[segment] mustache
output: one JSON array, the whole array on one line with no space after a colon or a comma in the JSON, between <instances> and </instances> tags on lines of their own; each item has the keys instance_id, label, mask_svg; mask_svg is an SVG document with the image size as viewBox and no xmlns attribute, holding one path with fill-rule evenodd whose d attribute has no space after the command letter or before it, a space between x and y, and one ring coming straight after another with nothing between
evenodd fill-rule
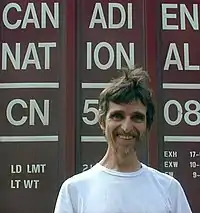
<instances>
[{"instance_id":1,"label":"mustache","mask_svg":"<svg viewBox=\"0 0 200 213\"><path fill-rule=\"evenodd\" d=\"M120 130L118 130L117 133L119 135L128 136L135 137L139 137L140 136L140 132L138 130L127 132L126 132L122 129Z\"/></svg>"}]
</instances>

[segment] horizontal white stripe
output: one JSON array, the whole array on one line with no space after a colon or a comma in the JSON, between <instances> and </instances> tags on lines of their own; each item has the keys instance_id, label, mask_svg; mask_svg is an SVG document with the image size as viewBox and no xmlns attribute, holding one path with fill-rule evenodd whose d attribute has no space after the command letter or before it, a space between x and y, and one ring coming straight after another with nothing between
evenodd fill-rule
<instances>
[{"instance_id":1,"label":"horizontal white stripe","mask_svg":"<svg viewBox=\"0 0 200 213\"><path fill-rule=\"evenodd\" d=\"M191 84L175 83L163 83L163 89L200 89L200 84ZM97 88L101 89L105 88L111 84L109 83L82 83L82 88Z\"/></svg>"},{"instance_id":2,"label":"horizontal white stripe","mask_svg":"<svg viewBox=\"0 0 200 213\"><path fill-rule=\"evenodd\" d=\"M163 83L163 89L200 89L200 84L190 84L174 83ZM109 83L82 83L82 88L97 88L101 89L105 88L111 84Z\"/></svg>"},{"instance_id":3,"label":"horizontal white stripe","mask_svg":"<svg viewBox=\"0 0 200 213\"><path fill-rule=\"evenodd\" d=\"M85 89L92 88L98 88L96 89L100 88L99 89L107 88L105 87L109 86L110 83L82 83L82 88L87 88Z\"/></svg>"},{"instance_id":4,"label":"horizontal white stripe","mask_svg":"<svg viewBox=\"0 0 200 213\"><path fill-rule=\"evenodd\" d=\"M51 142L58 141L58 136L0 136L0 142L43 142L41 141Z\"/></svg>"},{"instance_id":5,"label":"horizontal white stripe","mask_svg":"<svg viewBox=\"0 0 200 213\"><path fill-rule=\"evenodd\" d=\"M164 136L164 141L167 142L200 142L200 136Z\"/></svg>"},{"instance_id":6,"label":"horizontal white stripe","mask_svg":"<svg viewBox=\"0 0 200 213\"><path fill-rule=\"evenodd\" d=\"M15 88L19 89L32 88L59 88L59 83L55 82L52 83L48 82L42 82L26 83L22 82L24 83L0 83L0 89L8 89Z\"/></svg>"},{"instance_id":7,"label":"horizontal white stripe","mask_svg":"<svg viewBox=\"0 0 200 213\"><path fill-rule=\"evenodd\" d=\"M106 140L104 136L81 136L81 142L95 142L93 143L98 142L106 142Z\"/></svg>"},{"instance_id":8,"label":"horizontal white stripe","mask_svg":"<svg viewBox=\"0 0 200 213\"><path fill-rule=\"evenodd\" d=\"M200 136L164 136L164 141L167 142L200 142ZM104 136L81 136L81 141L84 142L106 142L106 140Z\"/></svg>"},{"instance_id":9,"label":"horizontal white stripe","mask_svg":"<svg viewBox=\"0 0 200 213\"><path fill-rule=\"evenodd\" d=\"M200 84L190 84L176 83L163 83L163 89L200 89Z\"/></svg>"}]
</instances>

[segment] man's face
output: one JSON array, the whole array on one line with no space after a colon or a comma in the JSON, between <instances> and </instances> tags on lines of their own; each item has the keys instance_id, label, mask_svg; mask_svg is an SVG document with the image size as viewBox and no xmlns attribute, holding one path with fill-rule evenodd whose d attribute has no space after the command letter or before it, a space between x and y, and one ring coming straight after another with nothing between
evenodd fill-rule
<instances>
[{"instance_id":1,"label":"man's face","mask_svg":"<svg viewBox=\"0 0 200 213\"><path fill-rule=\"evenodd\" d=\"M101 127L105 133L105 135L108 141L108 145L115 149L116 152L118 152L123 155L127 155L135 151L138 143L139 143L141 138L146 132L147 127L146 126L146 112L147 110L145 106L139 101L134 101L128 104L123 103L121 104L116 104L112 102L109 103L109 107L105 120L104 124L101 124Z\"/></svg>"}]
</instances>

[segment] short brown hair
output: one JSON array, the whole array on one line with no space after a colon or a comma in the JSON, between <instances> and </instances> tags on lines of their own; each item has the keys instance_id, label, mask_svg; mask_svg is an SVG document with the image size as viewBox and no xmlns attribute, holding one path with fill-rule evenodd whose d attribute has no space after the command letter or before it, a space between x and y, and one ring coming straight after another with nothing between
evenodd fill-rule
<instances>
[{"instance_id":1,"label":"short brown hair","mask_svg":"<svg viewBox=\"0 0 200 213\"><path fill-rule=\"evenodd\" d=\"M103 90L100 94L99 99L99 111L100 121L101 123L105 121L105 118L107 114L109 106L109 102L113 102L117 104L125 103L129 103L135 100L140 100L143 105L146 106L147 110L146 116L147 118L147 128L150 129L153 122L155 111L154 102L153 104L152 96L152 92L149 86L150 76L149 78L148 72L142 69L143 68L125 69L125 68L121 70L123 74L123 75L115 79L111 80L111 81L108 87Z\"/></svg>"}]
</instances>

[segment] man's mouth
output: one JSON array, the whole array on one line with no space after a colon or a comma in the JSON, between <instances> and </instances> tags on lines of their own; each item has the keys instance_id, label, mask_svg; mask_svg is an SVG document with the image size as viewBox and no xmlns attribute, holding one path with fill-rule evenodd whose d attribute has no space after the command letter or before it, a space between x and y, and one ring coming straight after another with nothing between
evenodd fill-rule
<instances>
[{"instance_id":1,"label":"man's mouth","mask_svg":"<svg viewBox=\"0 0 200 213\"><path fill-rule=\"evenodd\" d=\"M116 135L121 139L127 140L131 140L132 139L136 137L134 136L126 135L122 135L118 134Z\"/></svg>"}]
</instances>

